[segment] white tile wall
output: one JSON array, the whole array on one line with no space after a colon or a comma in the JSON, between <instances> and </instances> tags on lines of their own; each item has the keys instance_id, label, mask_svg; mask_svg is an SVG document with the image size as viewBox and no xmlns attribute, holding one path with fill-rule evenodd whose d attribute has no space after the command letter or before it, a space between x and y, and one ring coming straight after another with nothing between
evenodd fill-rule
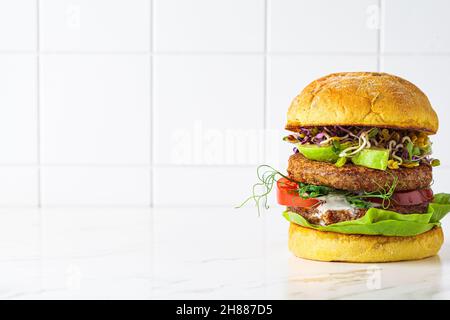
<instances>
[{"instance_id":1,"label":"white tile wall","mask_svg":"<svg viewBox=\"0 0 450 320\"><path fill-rule=\"evenodd\" d=\"M149 168L141 167L85 167L54 166L42 168L42 204L46 206L68 206L72 205L93 206L150 206L150 172Z\"/></svg>"},{"instance_id":2,"label":"white tile wall","mask_svg":"<svg viewBox=\"0 0 450 320\"><path fill-rule=\"evenodd\" d=\"M428 95L440 116L441 130L434 140L435 152L444 164L437 172L435 187L437 191L445 191L450 175L450 152L445 141L450 132L444 124L450 121L448 84L450 71L450 28L446 13L449 8L448 1L362 0L107 0L0 0L0 206L87 206L150 206L234 206L248 194L255 177L255 164L266 162L284 170L290 147L281 142L286 111L290 102L310 80L331 72L361 70L383 70L404 76L422 88Z\"/></svg>"},{"instance_id":3,"label":"white tile wall","mask_svg":"<svg viewBox=\"0 0 450 320\"><path fill-rule=\"evenodd\" d=\"M448 19L448 13L450 9L450 2L446 0L430 0L426 1L416 0L396 0L394 1L384 0L385 6L385 17L384 22L385 26L384 33L384 40L382 44L382 48L384 52L409 52L420 53L429 52L433 53L440 52L450 52L449 29L450 31L450 19Z\"/></svg>"},{"instance_id":4,"label":"white tile wall","mask_svg":"<svg viewBox=\"0 0 450 320\"><path fill-rule=\"evenodd\" d=\"M230 0L226 1L220 0L154 0L154 36L155 50L159 52L170 51L208 51L230 51L249 52L262 51L264 47L264 0Z\"/></svg>"},{"instance_id":5,"label":"white tile wall","mask_svg":"<svg viewBox=\"0 0 450 320\"><path fill-rule=\"evenodd\" d=\"M160 206L203 206L206 204L233 207L240 205L245 198L251 195L251 190L250 186L254 183L255 175L255 170L251 168L218 167L172 168L157 167L154 171L155 175L155 184L154 197L155 205Z\"/></svg>"},{"instance_id":6,"label":"white tile wall","mask_svg":"<svg viewBox=\"0 0 450 320\"><path fill-rule=\"evenodd\" d=\"M149 148L150 142L150 93L150 61L145 55L82 55L70 54L60 55L50 54L41 57L40 72L41 93L40 97L41 131L41 162L47 164L149 164L150 156Z\"/></svg>"},{"instance_id":7,"label":"white tile wall","mask_svg":"<svg viewBox=\"0 0 450 320\"><path fill-rule=\"evenodd\" d=\"M36 47L37 31L37 4L36 0L0 0L0 51L34 51Z\"/></svg>"},{"instance_id":8,"label":"white tile wall","mask_svg":"<svg viewBox=\"0 0 450 320\"><path fill-rule=\"evenodd\" d=\"M377 48L377 0L343 0L339 1L325 0L308 1L288 0L269 0L269 34L269 49L273 52L366 52L377 53Z\"/></svg>"},{"instance_id":9,"label":"white tile wall","mask_svg":"<svg viewBox=\"0 0 450 320\"><path fill-rule=\"evenodd\" d=\"M146 0L40 0L40 45L42 51L118 51L123 52L148 51L150 47L150 1Z\"/></svg>"},{"instance_id":10,"label":"white tile wall","mask_svg":"<svg viewBox=\"0 0 450 320\"><path fill-rule=\"evenodd\" d=\"M264 111L262 107L264 95L264 64L263 57L251 55L203 55L187 56L179 55L161 56L157 55L154 60L154 103L156 107L154 113L154 159L157 164L179 163L184 164L228 164L227 155L215 150L215 147L225 148L226 130L232 131L239 135L240 131L244 130L256 132L263 129ZM249 153L248 157L254 159L257 155ZM189 153L184 152L186 146Z\"/></svg>"},{"instance_id":11,"label":"white tile wall","mask_svg":"<svg viewBox=\"0 0 450 320\"><path fill-rule=\"evenodd\" d=\"M5 54L0 56L0 155L0 164L37 164L37 94L36 57L31 54Z\"/></svg>"}]
</instances>

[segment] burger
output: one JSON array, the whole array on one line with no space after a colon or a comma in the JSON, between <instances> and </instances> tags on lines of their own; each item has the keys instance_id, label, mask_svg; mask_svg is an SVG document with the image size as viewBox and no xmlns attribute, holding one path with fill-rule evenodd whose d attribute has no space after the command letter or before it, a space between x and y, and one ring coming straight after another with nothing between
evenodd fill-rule
<instances>
[{"instance_id":1,"label":"burger","mask_svg":"<svg viewBox=\"0 0 450 320\"><path fill-rule=\"evenodd\" d=\"M434 194L431 188L433 180L431 167L439 165L439 160L432 158L430 135L438 131L438 118L427 97L421 90L409 81L387 73L365 72L347 72L327 75L310 83L293 101L288 110L286 130L292 131L284 140L293 144L293 152L288 161L287 173L280 172L267 165L258 167L258 181L253 188L253 194L247 201L253 199L258 207L267 207L267 196L275 188L278 202L287 208L282 215L290 222L288 241L289 250L297 257L323 261L366 262L385 262L420 259L436 255L443 244L443 234L440 221L450 210L450 194L440 193Z\"/></svg>"}]
</instances>

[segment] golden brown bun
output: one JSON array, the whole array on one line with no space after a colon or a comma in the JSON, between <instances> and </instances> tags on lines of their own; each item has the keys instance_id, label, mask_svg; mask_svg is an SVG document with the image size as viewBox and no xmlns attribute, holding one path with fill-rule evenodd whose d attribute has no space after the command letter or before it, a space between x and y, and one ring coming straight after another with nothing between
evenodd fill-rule
<instances>
[{"instance_id":1,"label":"golden brown bun","mask_svg":"<svg viewBox=\"0 0 450 320\"><path fill-rule=\"evenodd\" d=\"M290 224L288 245L292 253L298 257L314 260L325 261L359 262L363 263L376 262L388 262L408 260L416 260L436 255L443 243L443 233L441 227L435 227L429 231L416 236L403 237L360 235L355 235L318 231L314 229L303 227L292 223Z\"/></svg>"},{"instance_id":2,"label":"golden brown bun","mask_svg":"<svg viewBox=\"0 0 450 320\"><path fill-rule=\"evenodd\" d=\"M307 86L293 101L288 111L286 130L298 131L299 127L339 125L369 126L417 130L433 134L438 130L438 118L425 94L413 84L399 77L385 73L367 72L349 72L331 74L314 81Z\"/></svg>"}]
</instances>

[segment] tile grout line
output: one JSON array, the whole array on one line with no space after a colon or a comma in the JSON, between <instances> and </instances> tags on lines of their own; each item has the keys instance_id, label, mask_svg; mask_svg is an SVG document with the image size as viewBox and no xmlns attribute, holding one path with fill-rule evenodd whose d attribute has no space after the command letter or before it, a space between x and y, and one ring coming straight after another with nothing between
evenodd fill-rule
<instances>
[{"instance_id":1,"label":"tile grout line","mask_svg":"<svg viewBox=\"0 0 450 320\"><path fill-rule=\"evenodd\" d=\"M154 0L150 0L150 22L149 26L150 30L149 37L150 35L150 44L149 42L150 50L149 60L150 76L150 86L149 90L150 98L149 102L150 112L149 111L150 121L149 123L150 127L149 133L150 135L150 169L150 202L149 204L150 208L154 208L154 177L153 179L154 171L154 160L153 162L154 154L154 118L153 120L154 112L154 97L153 99L154 87L153 83L154 77L153 73L154 71L153 55L154 45L153 41L154 35Z\"/></svg>"},{"instance_id":2,"label":"tile grout line","mask_svg":"<svg viewBox=\"0 0 450 320\"><path fill-rule=\"evenodd\" d=\"M377 39L377 71L381 73L381 37L383 25L383 9L382 0L378 0L378 6L379 14L378 12L379 18L378 16L379 22L378 20Z\"/></svg>"},{"instance_id":3,"label":"tile grout line","mask_svg":"<svg viewBox=\"0 0 450 320\"><path fill-rule=\"evenodd\" d=\"M49 164L22 163L24 164L5 163L7 164L0 164L0 168L22 167L41 168L57 168L68 167L75 168L73 167L82 168L151 168L149 167L158 168L253 168L258 163L252 164L169 164L152 164L154 165L146 164L116 164L102 163L98 164L94 163L83 163Z\"/></svg>"},{"instance_id":4,"label":"tile grout line","mask_svg":"<svg viewBox=\"0 0 450 320\"><path fill-rule=\"evenodd\" d=\"M265 163L266 158L267 136L266 138L267 122L267 91L268 86L267 79L267 69L268 69L267 65L268 57L267 58L268 46L267 32L268 26L267 27L268 15L268 0L264 0L264 8L263 27L263 31L264 35L263 44L264 53L263 62L263 103L263 137L262 154Z\"/></svg>"},{"instance_id":5,"label":"tile grout line","mask_svg":"<svg viewBox=\"0 0 450 320\"><path fill-rule=\"evenodd\" d=\"M254 168L259 164L256 163L252 164L238 164L234 165L226 164L162 164L154 164L152 167L148 164L41 164L40 167L43 168L105 168L103 169L112 168L124 168L128 169L135 168L147 168L154 167L152 168L174 169L197 168L224 168L243 169ZM39 168L39 166L35 164L1 164L0 168ZM444 165L446 164L440 166L440 168L446 169L450 169L450 165Z\"/></svg>"},{"instance_id":6,"label":"tile grout line","mask_svg":"<svg viewBox=\"0 0 450 320\"><path fill-rule=\"evenodd\" d=\"M43 290L44 286L43 279L44 268L43 263L43 258L42 258L44 249L43 232L43 217L41 207L42 209L42 197L41 186L42 182L41 169L41 127L40 92L41 88L40 81L40 0L36 0L36 122L37 130L36 134L37 148L37 193L38 221L39 227L38 231L39 253L39 274L40 278L39 285L40 285L39 289Z\"/></svg>"},{"instance_id":7,"label":"tile grout line","mask_svg":"<svg viewBox=\"0 0 450 320\"><path fill-rule=\"evenodd\" d=\"M262 52L229 51L166 51L153 52L147 51L125 51L121 52L107 51L40 51L39 54L44 56L47 55L139 55L162 56L182 56L186 55L191 56L218 56L222 55L239 56L262 56L266 54L272 56L346 56L353 57L376 56L378 52L347 52L325 51L289 51L291 52L283 51ZM383 52L381 55L398 57L399 56L416 56L439 57L446 57L450 56L450 51L435 52L427 51L414 52L408 51L401 51L397 52ZM16 50L0 50L0 55L7 55L16 54L31 55L36 54L36 51Z\"/></svg>"},{"instance_id":8,"label":"tile grout line","mask_svg":"<svg viewBox=\"0 0 450 320\"><path fill-rule=\"evenodd\" d=\"M41 121L40 98L40 92L41 88L40 81L40 0L36 0L36 120L37 130L36 134L37 144L37 192L38 208L42 208L42 199L41 186L42 182L41 171Z\"/></svg>"},{"instance_id":9,"label":"tile grout line","mask_svg":"<svg viewBox=\"0 0 450 320\"><path fill-rule=\"evenodd\" d=\"M154 0L150 0L150 22L149 26L150 30L149 36L150 44L149 42L150 50L149 58L150 78L150 86L149 90L150 98L149 102L150 104L150 113L149 111L150 120L149 124L150 128L149 132L150 136L150 159L149 164L150 182L150 201L149 205L150 209L149 225L150 257L150 263L149 270L151 278L155 278L155 250L154 246L155 240L155 220L153 208L154 208L154 144L154 73L154 59L153 55L154 45ZM153 297L154 291L152 284L149 289L151 297L152 295Z\"/></svg>"},{"instance_id":10,"label":"tile grout line","mask_svg":"<svg viewBox=\"0 0 450 320\"><path fill-rule=\"evenodd\" d=\"M384 0L378 0L379 1L380 15L380 22L379 20L380 26L379 25L378 47L379 51L378 52L378 61L377 61L380 73L384 68L383 67L383 57L386 53L384 52L384 48L385 20L385 8L386 8ZM412 55L414 55L413 52Z\"/></svg>"},{"instance_id":11,"label":"tile grout line","mask_svg":"<svg viewBox=\"0 0 450 320\"><path fill-rule=\"evenodd\" d=\"M268 106L268 42L268 12L269 0L264 0L264 64L263 69L264 84L263 111L264 111L263 120L263 134L264 132L263 141L263 155L264 163L266 162L267 152L267 137L266 130L267 132ZM264 268L263 279L266 288L267 286L267 277L266 279L267 271L267 239L268 235L267 228L267 219L265 219L265 212L263 212L264 216L263 215L262 234L263 238L262 251L264 264Z\"/></svg>"}]
</instances>

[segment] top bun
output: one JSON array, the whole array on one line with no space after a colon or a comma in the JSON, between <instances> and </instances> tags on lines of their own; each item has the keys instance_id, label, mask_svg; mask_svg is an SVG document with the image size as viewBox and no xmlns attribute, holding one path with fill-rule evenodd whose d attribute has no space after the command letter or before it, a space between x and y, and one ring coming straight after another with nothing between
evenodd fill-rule
<instances>
[{"instance_id":1,"label":"top bun","mask_svg":"<svg viewBox=\"0 0 450 320\"><path fill-rule=\"evenodd\" d=\"M415 130L433 134L438 130L438 117L425 94L413 84L406 80L396 76L385 73L367 72L346 72L331 74L314 81L307 86L293 101L288 111L286 130L297 131L301 127L342 125L343 126L359 126L380 127Z\"/></svg>"}]
</instances>

